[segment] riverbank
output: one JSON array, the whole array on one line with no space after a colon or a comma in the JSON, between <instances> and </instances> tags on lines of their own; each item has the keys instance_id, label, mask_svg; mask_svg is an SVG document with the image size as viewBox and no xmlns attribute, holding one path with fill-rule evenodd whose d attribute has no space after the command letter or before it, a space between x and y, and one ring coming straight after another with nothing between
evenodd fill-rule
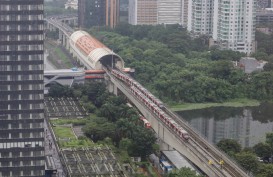
<instances>
[{"instance_id":1,"label":"riverbank","mask_svg":"<svg viewBox=\"0 0 273 177\"><path fill-rule=\"evenodd\" d=\"M182 111L187 110L202 109L212 107L222 106L229 107L245 107L254 106L258 106L260 105L260 101L256 100L246 99L236 99L228 102L220 103L188 103L178 104L170 106L171 110L174 111Z\"/></svg>"}]
</instances>

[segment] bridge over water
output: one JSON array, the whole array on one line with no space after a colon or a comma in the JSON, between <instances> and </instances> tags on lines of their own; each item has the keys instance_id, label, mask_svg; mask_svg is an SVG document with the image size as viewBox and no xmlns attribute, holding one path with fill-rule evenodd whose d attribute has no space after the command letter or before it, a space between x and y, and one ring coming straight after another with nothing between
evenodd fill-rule
<instances>
[{"instance_id":1,"label":"bridge over water","mask_svg":"<svg viewBox=\"0 0 273 177\"><path fill-rule=\"evenodd\" d=\"M107 83L110 91L116 94L124 94L148 120L159 138L162 149L175 149L189 159L210 177L248 177L249 175L232 160L213 145L211 144L198 133L193 130L189 124L180 117L174 113L165 105L162 107L153 106L158 110L169 116L177 125L187 131L190 137L188 140L181 139L178 135L175 129L172 128L153 111L146 103L146 101L151 102L151 98L145 97L145 102L138 96L132 92L132 86L125 81L112 74L111 70L105 68L106 64L110 68L116 67L122 70L124 66L124 62L121 57L116 54L87 33L80 31L75 32L69 27L62 23L57 19L52 18L47 20L47 24L49 29L57 28L59 31L59 36L64 46L76 57L79 62L81 62L86 69L104 69L106 73L104 74L105 80ZM130 78L132 82L138 83L121 71L119 72ZM224 164L221 168L220 161L224 160Z\"/></svg>"}]
</instances>

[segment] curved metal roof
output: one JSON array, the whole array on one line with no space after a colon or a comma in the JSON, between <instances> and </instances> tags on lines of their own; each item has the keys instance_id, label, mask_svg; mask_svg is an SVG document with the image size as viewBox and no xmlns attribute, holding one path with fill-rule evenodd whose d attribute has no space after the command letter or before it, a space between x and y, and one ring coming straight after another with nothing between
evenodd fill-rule
<instances>
[{"instance_id":1,"label":"curved metal roof","mask_svg":"<svg viewBox=\"0 0 273 177\"><path fill-rule=\"evenodd\" d=\"M124 62L122 58L118 55L116 54L95 38L88 34L87 32L83 31L75 31L70 37L70 43L73 48L79 50L77 51L81 53L81 56L85 56L86 62L84 62L89 64L87 65L91 65L91 68L96 69L101 69L102 67L102 63L106 63L111 64L113 61L115 66L121 69L125 68L124 67Z\"/></svg>"}]
</instances>

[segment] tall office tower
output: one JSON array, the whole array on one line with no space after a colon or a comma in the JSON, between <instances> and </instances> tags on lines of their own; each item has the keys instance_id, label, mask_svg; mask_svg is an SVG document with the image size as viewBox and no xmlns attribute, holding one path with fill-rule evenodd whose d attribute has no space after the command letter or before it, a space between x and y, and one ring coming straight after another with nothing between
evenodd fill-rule
<instances>
[{"instance_id":1,"label":"tall office tower","mask_svg":"<svg viewBox=\"0 0 273 177\"><path fill-rule=\"evenodd\" d=\"M44 27L43 14L43 0L0 0L0 177L29 177L31 176L40 177L44 176L44 120L43 97L43 41L44 37L43 32Z\"/></svg>"},{"instance_id":2,"label":"tall office tower","mask_svg":"<svg viewBox=\"0 0 273 177\"><path fill-rule=\"evenodd\" d=\"M188 31L189 31L195 34L212 34L213 20L213 14L214 2L218 0L197 0L193 1L191 0L189 2L188 19L188 23L187 27Z\"/></svg>"},{"instance_id":3,"label":"tall office tower","mask_svg":"<svg viewBox=\"0 0 273 177\"><path fill-rule=\"evenodd\" d=\"M115 27L118 21L119 17L119 0L78 0L78 21L79 27L88 28L95 26L110 26L111 28Z\"/></svg>"},{"instance_id":4,"label":"tall office tower","mask_svg":"<svg viewBox=\"0 0 273 177\"><path fill-rule=\"evenodd\" d=\"M129 17L128 22L133 25L141 25L146 24L144 25L166 24L179 24L183 26L187 26L188 16L188 5L190 0L129 0Z\"/></svg>"},{"instance_id":5,"label":"tall office tower","mask_svg":"<svg viewBox=\"0 0 273 177\"><path fill-rule=\"evenodd\" d=\"M219 0L214 2L213 30L213 38L221 48L228 49L245 53L249 54L255 51L255 27L256 5L256 0Z\"/></svg>"},{"instance_id":6,"label":"tall office tower","mask_svg":"<svg viewBox=\"0 0 273 177\"><path fill-rule=\"evenodd\" d=\"M190 0L158 0L158 24L179 24L185 26L187 25L188 4L188 2Z\"/></svg>"},{"instance_id":7,"label":"tall office tower","mask_svg":"<svg viewBox=\"0 0 273 177\"><path fill-rule=\"evenodd\" d=\"M106 16L105 17L106 9L106 0L78 0L78 11L79 27L89 28L95 26L105 26L105 22Z\"/></svg>"},{"instance_id":8,"label":"tall office tower","mask_svg":"<svg viewBox=\"0 0 273 177\"><path fill-rule=\"evenodd\" d=\"M128 23L128 11L129 1L127 0L120 0L119 9L119 22Z\"/></svg>"},{"instance_id":9,"label":"tall office tower","mask_svg":"<svg viewBox=\"0 0 273 177\"><path fill-rule=\"evenodd\" d=\"M129 0L129 16L128 20L129 24L136 25L153 25L157 24L157 0Z\"/></svg>"},{"instance_id":10,"label":"tall office tower","mask_svg":"<svg viewBox=\"0 0 273 177\"><path fill-rule=\"evenodd\" d=\"M106 0L106 15L105 13L106 18L105 25L107 26L111 26L109 27L114 28L117 24L119 20L119 0Z\"/></svg>"}]
</instances>

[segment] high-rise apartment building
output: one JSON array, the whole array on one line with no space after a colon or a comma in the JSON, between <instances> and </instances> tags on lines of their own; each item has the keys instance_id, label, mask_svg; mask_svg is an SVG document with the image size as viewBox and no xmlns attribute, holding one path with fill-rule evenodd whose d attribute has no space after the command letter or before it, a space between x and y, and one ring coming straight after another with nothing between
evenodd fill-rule
<instances>
[{"instance_id":1,"label":"high-rise apartment building","mask_svg":"<svg viewBox=\"0 0 273 177\"><path fill-rule=\"evenodd\" d=\"M188 3L189 0L158 0L158 7L157 11L158 15L158 24L180 24L184 26L186 26L187 25Z\"/></svg>"},{"instance_id":2,"label":"high-rise apartment building","mask_svg":"<svg viewBox=\"0 0 273 177\"><path fill-rule=\"evenodd\" d=\"M128 18L129 24L136 25L153 25L157 24L157 0L129 0L129 16Z\"/></svg>"},{"instance_id":3,"label":"high-rise apartment building","mask_svg":"<svg viewBox=\"0 0 273 177\"><path fill-rule=\"evenodd\" d=\"M214 1L212 0L197 0L193 1L190 1L189 3L188 18L189 16L187 27L188 31L190 31L195 34L210 34L212 33L213 11Z\"/></svg>"},{"instance_id":4,"label":"high-rise apartment building","mask_svg":"<svg viewBox=\"0 0 273 177\"><path fill-rule=\"evenodd\" d=\"M43 0L0 0L0 177L29 177L31 176L40 177L44 176L44 121L43 98L43 41L44 37L43 32L44 27L43 14Z\"/></svg>"},{"instance_id":5,"label":"high-rise apartment building","mask_svg":"<svg viewBox=\"0 0 273 177\"><path fill-rule=\"evenodd\" d=\"M194 34L203 34L211 36L212 38L210 45L217 45L223 49L228 49L245 53L249 54L255 52L256 45L255 44L255 28L256 6L256 0L196 0L189 2L189 16L187 29Z\"/></svg>"},{"instance_id":6,"label":"high-rise apartment building","mask_svg":"<svg viewBox=\"0 0 273 177\"><path fill-rule=\"evenodd\" d=\"M256 46L255 43L255 28L256 6L256 0L219 0L214 2L213 27L212 37L221 48L228 49L245 53L249 54L255 51Z\"/></svg>"},{"instance_id":7,"label":"high-rise apartment building","mask_svg":"<svg viewBox=\"0 0 273 177\"><path fill-rule=\"evenodd\" d=\"M129 24L136 25L145 25L166 24L179 24L185 26L187 25L188 15L188 6L189 0L129 0Z\"/></svg>"}]
</instances>

